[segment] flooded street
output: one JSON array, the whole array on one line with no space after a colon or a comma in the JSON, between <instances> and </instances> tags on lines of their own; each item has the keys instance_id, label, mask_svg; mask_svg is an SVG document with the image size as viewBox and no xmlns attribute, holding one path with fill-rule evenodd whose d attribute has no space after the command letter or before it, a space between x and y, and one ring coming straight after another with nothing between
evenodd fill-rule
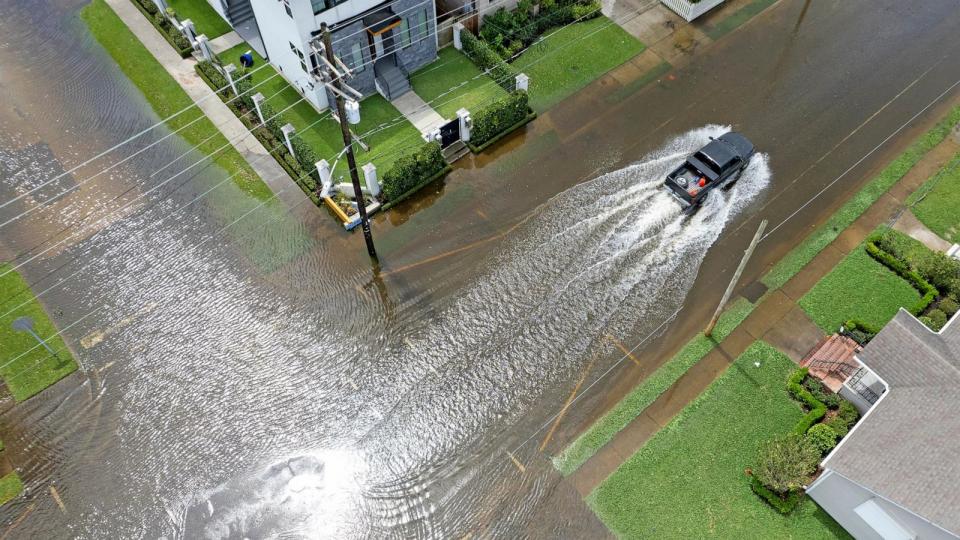
<instances>
[{"instance_id":1,"label":"flooded street","mask_svg":"<svg viewBox=\"0 0 960 540\"><path fill-rule=\"evenodd\" d=\"M783 1L663 81L616 100L593 86L550 110L495 154L470 157L431 193L375 218L373 232L385 266L373 273L358 235L343 232L323 210L289 212L280 204L264 204L243 194L218 168L204 163L178 176L177 172L203 156L190 153L180 165L157 171L190 147L162 126L90 165L82 163L160 120L76 17L84 0L0 0L0 87L0 202L0 254L26 277L83 365L79 372L0 416L6 451L26 482L27 495L0 509L4 528L16 522L15 537L328 538L596 537L608 533L538 449L548 423L581 377L592 391L573 407L546 452L554 452L640 374L614 369L621 355L606 337L611 334L631 346L652 333L660 337L637 355L651 364L704 323L760 217L777 224L960 78L955 2L929 2L921 11L896 1L819 3L796 30L801 1ZM730 191L714 191L700 212L688 218L661 186L662 178L689 153L731 128L746 133L760 151ZM869 159L830 197L778 230L774 241L763 244L743 284L755 277L909 139L897 139ZM155 142L155 146L99 175L107 167ZM940 102L916 122L929 122L943 106ZM47 493L53 484L65 508ZM685 306L675 324L662 325Z\"/></svg>"}]
</instances>

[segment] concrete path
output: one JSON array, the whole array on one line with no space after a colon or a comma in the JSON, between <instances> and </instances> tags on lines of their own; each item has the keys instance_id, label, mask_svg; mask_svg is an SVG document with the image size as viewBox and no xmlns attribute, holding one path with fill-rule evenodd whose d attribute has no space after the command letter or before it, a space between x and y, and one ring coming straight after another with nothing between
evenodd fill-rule
<instances>
[{"instance_id":1,"label":"concrete path","mask_svg":"<svg viewBox=\"0 0 960 540\"><path fill-rule=\"evenodd\" d=\"M250 165L255 172L286 205L291 208L304 202L307 197L293 180L231 111L198 76L194 70L195 60L181 58L136 7L128 0L105 0L112 9L183 89Z\"/></svg>"},{"instance_id":2,"label":"concrete path","mask_svg":"<svg viewBox=\"0 0 960 540\"><path fill-rule=\"evenodd\" d=\"M244 40L235 30L209 41L209 44L215 53L219 54L236 46L244 42ZM236 59L225 59L224 62L230 62Z\"/></svg>"},{"instance_id":3,"label":"concrete path","mask_svg":"<svg viewBox=\"0 0 960 540\"><path fill-rule=\"evenodd\" d=\"M425 133L440 126L445 122L444 118L418 96L415 92L411 90L403 95L390 102L399 110L421 133Z\"/></svg>"},{"instance_id":4,"label":"concrete path","mask_svg":"<svg viewBox=\"0 0 960 540\"><path fill-rule=\"evenodd\" d=\"M951 243L943 239L926 227L923 223L918 220L910 210L906 210L897 220L893 228L904 233L921 242L930 249L938 251L945 252L952 247Z\"/></svg>"},{"instance_id":5,"label":"concrete path","mask_svg":"<svg viewBox=\"0 0 960 540\"><path fill-rule=\"evenodd\" d=\"M809 318L796 302L852 250L857 248L876 227L889 221L904 209L906 198L960 151L960 142L948 138L924 156L906 175L797 274L781 288L767 293L761 302L740 326L687 372L610 441L568 478L578 492L585 497L637 451L652 437L710 385L754 341L761 339L776 347L797 362L812 348L817 345L824 334Z\"/></svg>"}]
</instances>

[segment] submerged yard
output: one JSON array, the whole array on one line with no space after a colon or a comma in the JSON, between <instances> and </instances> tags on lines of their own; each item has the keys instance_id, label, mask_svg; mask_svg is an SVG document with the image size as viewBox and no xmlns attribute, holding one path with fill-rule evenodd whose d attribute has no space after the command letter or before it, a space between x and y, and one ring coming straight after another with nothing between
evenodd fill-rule
<instances>
[{"instance_id":1,"label":"submerged yard","mask_svg":"<svg viewBox=\"0 0 960 540\"><path fill-rule=\"evenodd\" d=\"M744 470L752 465L759 442L789 432L803 415L800 406L786 394L785 381L796 365L786 356L764 342L756 342L736 360L720 378L587 497L587 501L597 514L616 535L622 538L799 538L808 539L849 538L845 531L811 500L807 499L789 516L780 515L750 490Z\"/></svg>"}]
</instances>

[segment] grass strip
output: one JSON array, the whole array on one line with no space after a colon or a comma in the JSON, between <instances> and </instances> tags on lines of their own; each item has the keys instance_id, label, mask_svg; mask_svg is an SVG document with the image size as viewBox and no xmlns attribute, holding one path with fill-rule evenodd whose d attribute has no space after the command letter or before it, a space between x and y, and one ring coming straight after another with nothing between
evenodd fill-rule
<instances>
[{"instance_id":1,"label":"grass strip","mask_svg":"<svg viewBox=\"0 0 960 540\"><path fill-rule=\"evenodd\" d=\"M415 93L428 103L445 119L453 119L460 108L465 108L475 113L482 107L509 94L490 77L485 75L462 53L451 46L439 50L438 60L424 66L410 76L410 82Z\"/></svg>"},{"instance_id":2,"label":"grass strip","mask_svg":"<svg viewBox=\"0 0 960 540\"><path fill-rule=\"evenodd\" d=\"M174 9L177 17L180 21L189 19L193 22L198 34L204 34L210 40L232 31L231 25L217 13L206 0L167 0L168 6Z\"/></svg>"},{"instance_id":3,"label":"grass strip","mask_svg":"<svg viewBox=\"0 0 960 540\"><path fill-rule=\"evenodd\" d=\"M512 65L515 70L527 74L530 79L530 106L539 113L543 112L586 86L612 69L629 60L644 50L645 46L604 15L593 19L566 26L534 44L518 57Z\"/></svg>"},{"instance_id":4,"label":"grass strip","mask_svg":"<svg viewBox=\"0 0 960 540\"><path fill-rule=\"evenodd\" d=\"M22 276L8 264L0 264L0 295L7 299L0 304L1 313L13 312L0 319L0 341L3 345L0 355L0 375L17 402L26 400L76 370L78 366L60 336L56 335L58 331ZM11 325L17 318L28 317L32 320L34 332L58 353L54 357L44 347L39 346L35 338L27 332L14 330Z\"/></svg>"},{"instance_id":5,"label":"grass strip","mask_svg":"<svg viewBox=\"0 0 960 540\"><path fill-rule=\"evenodd\" d=\"M945 139L952 129L960 120L960 106L952 109L949 114L934 127L916 141L848 201L821 226L780 260L760 281L770 289L780 288L795 275L844 230L905 175L928 152Z\"/></svg>"},{"instance_id":6,"label":"grass strip","mask_svg":"<svg viewBox=\"0 0 960 540\"><path fill-rule=\"evenodd\" d=\"M0 505L5 504L19 495L23 490L23 484L18 474L14 471L0 478Z\"/></svg>"},{"instance_id":7,"label":"grass strip","mask_svg":"<svg viewBox=\"0 0 960 540\"><path fill-rule=\"evenodd\" d=\"M952 242L960 242L960 194L960 154L958 154L951 163L945 166L907 199L916 218L941 237Z\"/></svg>"},{"instance_id":8,"label":"grass strip","mask_svg":"<svg viewBox=\"0 0 960 540\"><path fill-rule=\"evenodd\" d=\"M848 534L810 499L804 500L792 514L785 516L778 513L750 489L744 470L751 465L760 442L791 431L803 415L801 408L786 392L785 381L796 366L790 359L766 343L756 341L704 392L588 496L586 500L603 522L620 538L687 538L697 536L723 538L849 538Z\"/></svg>"},{"instance_id":9,"label":"grass strip","mask_svg":"<svg viewBox=\"0 0 960 540\"><path fill-rule=\"evenodd\" d=\"M695 364L710 352L715 346L716 341L699 334L692 339L675 355L639 384L632 391L592 425L559 454L552 459L553 464L564 477L570 475L612 439ZM714 338L718 341L722 341L751 313L755 306L743 298L738 298L722 315L714 332Z\"/></svg>"},{"instance_id":10,"label":"grass strip","mask_svg":"<svg viewBox=\"0 0 960 540\"><path fill-rule=\"evenodd\" d=\"M901 306L909 308L919 301L920 295L912 285L869 255L861 246L850 253L799 300L798 304L826 334L834 333L845 321L853 319L865 322L876 328L883 327L897 312Z\"/></svg>"},{"instance_id":11,"label":"grass strip","mask_svg":"<svg viewBox=\"0 0 960 540\"><path fill-rule=\"evenodd\" d=\"M165 118L193 104L191 99L115 13L104 0L94 0L81 10L81 17L87 25L92 35L111 56L121 70L140 91L159 117ZM269 199L273 194L244 159L233 147L229 146L218 153L211 160L233 177L233 181L245 192L261 200ZM205 117L179 132L179 136L208 156L228 142L210 120ZM173 130L180 129L204 114L199 108L194 108L167 121L167 125ZM212 135L210 140L203 142Z\"/></svg>"}]
</instances>

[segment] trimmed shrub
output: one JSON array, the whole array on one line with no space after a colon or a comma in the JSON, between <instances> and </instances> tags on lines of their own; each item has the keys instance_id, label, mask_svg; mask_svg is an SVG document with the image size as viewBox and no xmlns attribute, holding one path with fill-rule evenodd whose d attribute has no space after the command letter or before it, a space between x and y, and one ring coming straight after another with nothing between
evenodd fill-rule
<instances>
[{"instance_id":1,"label":"trimmed shrub","mask_svg":"<svg viewBox=\"0 0 960 540\"><path fill-rule=\"evenodd\" d=\"M809 411L798 423L793 430L796 435L803 435L815 423L825 416L827 409L825 404L817 399L805 388L801 384L808 372L808 368L800 368L791 375L787 383L787 390L794 398L802 402L808 407Z\"/></svg>"},{"instance_id":2,"label":"trimmed shrub","mask_svg":"<svg viewBox=\"0 0 960 540\"><path fill-rule=\"evenodd\" d=\"M750 481L751 489L758 495L766 501L776 510L781 514L786 515L793 511L803 498L803 493L799 491L791 491L782 497L769 489L755 476L750 476Z\"/></svg>"},{"instance_id":3,"label":"trimmed shrub","mask_svg":"<svg viewBox=\"0 0 960 540\"><path fill-rule=\"evenodd\" d=\"M817 400L821 402L830 409L835 409L839 406L841 399L838 395L830 391L817 379L808 376L803 380L803 385L813 396Z\"/></svg>"},{"instance_id":4,"label":"trimmed shrub","mask_svg":"<svg viewBox=\"0 0 960 540\"><path fill-rule=\"evenodd\" d=\"M848 428L854 425L860 416L858 409L850 402L846 400L843 400L838 409L838 417L845 423Z\"/></svg>"},{"instance_id":5,"label":"trimmed shrub","mask_svg":"<svg viewBox=\"0 0 960 540\"><path fill-rule=\"evenodd\" d=\"M155 3L151 0L136 0L139 5L143 7L144 10L151 15L156 15L159 11Z\"/></svg>"},{"instance_id":6,"label":"trimmed shrub","mask_svg":"<svg viewBox=\"0 0 960 540\"><path fill-rule=\"evenodd\" d=\"M319 174L316 169L315 165L319 158L315 151L296 134L291 140L291 145L294 151L294 155L301 171L305 173L309 172L309 176L313 177L315 181L314 186L319 179Z\"/></svg>"},{"instance_id":7,"label":"trimmed shrub","mask_svg":"<svg viewBox=\"0 0 960 540\"><path fill-rule=\"evenodd\" d=\"M415 152L404 155L395 161L393 165L383 176L382 195L385 201L393 201L444 169L447 165L442 155L439 143L432 142L424 145Z\"/></svg>"},{"instance_id":8,"label":"trimmed shrub","mask_svg":"<svg viewBox=\"0 0 960 540\"><path fill-rule=\"evenodd\" d=\"M825 425L829 427L840 437L846 436L849 431L849 427L845 419L839 416L835 416L825 421L822 425Z\"/></svg>"},{"instance_id":9,"label":"trimmed shrub","mask_svg":"<svg viewBox=\"0 0 960 540\"><path fill-rule=\"evenodd\" d=\"M939 309L934 309L929 311L926 316L920 319L925 319L924 322L930 329L936 332L942 329L948 319L945 313Z\"/></svg>"},{"instance_id":10,"label":"trimmed shrub","mask_svg":"<svg viewBox=\"0 0 960 540\"><path fill-rule=\"evenodd\" d=\"M822 423L812 426L805 436L809 442L819 449L821 455L825 454L836 446L839 435L828 425Z\"/></svg>"},{"instance_id":11,"label":"trimmed shrub","mask_svg":"<svg viewBox=\"0 0 960 540\"><path fill-rule=\"evenodd\" d=\"M211 61L207 60L199 61L195 66L195 70L207 81L208 85L212 85L214 91L226 88L220 92L221 97L227 92L231 92L225 77Z\"/></svg>"},{"instance_id":12,"label":"trimmed shrub","mask_svg":"<svg viewBox=\"0 0 960 540\"><path fill-rule=\"evenodd\" d=\"M919 273L929 280L935 287L947 290L952 285L952 281L960 275L960 261L955 260L938 251L926 250L920 254L914 259L909 261L911 265Z\"/></svg>"},{"instance_id":13,"label":"trimmed shrub","mask_svg":"<svg viewBox=\"0 0 960 540\"><path fill-rule=\"evenodd\" d=\"M486 72L501 86L508 90L512 90L514 83L513 79L516 74L515 70L492 48L488 44L474 36L471 32L465 30L461 32L462 52L480 69Z\"/></svg>"},{"instance_id":14,"label":"trimmed shrub","mask_svg":"<svg viewBox=\"0 0 960 540\"><path fill-rule=\"evenodd\" d=\"M601 7L599 2L594 1L586 4L578 4L571 6L571 15L574 20L586 21L598 17L601 13Z\"/></svg>"},{"instance_id":15,"label":"trimmed shrub","mask_svg":"<svg viewBox=\"0 0 960 540\"><path fill-rule=\"evenodd\" d=\"M479 146L508 130L521 121L529 114L528 95L523 91L517 91L506 97L496 101L477 112L473 117L473 126L471 132L471 143Z\"/></svg>"},{"instance_id":16,"label":"trimmed shrub","mask_svg":"<svg viewBox=\"0 0 960 540\"><path fill-rule=\"evenodd\" d=\"M943 311L948 318L952 317L960 308L960 304L954 299L950 297L946 297L939 302L938 307L942 311Z\"/></svg>"},{"instance_id":17,"label":"trimmed shrub","mask_svg":"<svg viewBox=\"0 0 960 540\"><path fill-rule=\"evenodd\" d=\"M753 468L753 473L762 484L778 494L783 495L802 488L816 469L821 455L820 450L805 437L794 434L790 434L766 441L760 445L757 456L757 466Z\"/></svg>"}]
</instances>

